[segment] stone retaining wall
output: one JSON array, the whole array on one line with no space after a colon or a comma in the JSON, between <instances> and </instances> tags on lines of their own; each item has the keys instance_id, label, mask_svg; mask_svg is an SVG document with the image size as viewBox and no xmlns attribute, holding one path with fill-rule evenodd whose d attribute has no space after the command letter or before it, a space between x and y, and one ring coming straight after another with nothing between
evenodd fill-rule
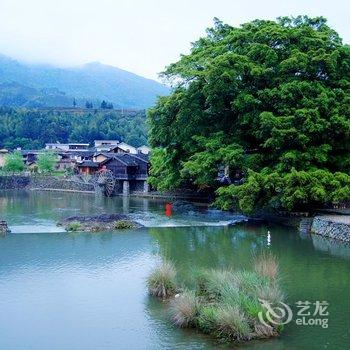
<instances>
[{"instance_id":1,"label":"stone retaining wall","mask_svg":"<svg viewBox=\"0 0 350 350\"><path fill-rule=\"evenodd\" d=\"M344 241L350 242L350 224L347 220L347 218L340 218L337 216L331 217L333 216L316 216L313 221L311 229L311 232L322 236Z\"/></svg>"},{"instance_id":2,"label":"stone retaining wall","mask_svg":"<svg viewBox=\"0 0 350 350\"><path fill-rule=\"evenodd\" d=\"M70 191L89 192L94 192L95 190L94 185L88 183L80 182L69 179L56 177L46 176L19 176L16 175L12 176L0 176L0 189L29 189L52 190Z\"/></svg>"},{"instance_id":3,"label":"stone retaining wall","mask_svg":"<svg viewBox=\"0 0 350 350\"><path fill-rule=\"evenodd\" d=\"M30 181L29 188L32 189L50 190L51 189L56 190L79 191L94 191L94 185L87 183L79 182L68 179L53 177L32 177Z\"/></svg>"},{"instance_id":4,"label":"stone retaining wall","mask_svg":"<svg viewBox=\"0 0 350 350\"><path fill-rule=\"evenodd\" d=\"M21 189L25 188L29 185L30 181L30 177L17 175L12 175L14 176L0 176L0 189Z\"/></svg>"}]
</instances>

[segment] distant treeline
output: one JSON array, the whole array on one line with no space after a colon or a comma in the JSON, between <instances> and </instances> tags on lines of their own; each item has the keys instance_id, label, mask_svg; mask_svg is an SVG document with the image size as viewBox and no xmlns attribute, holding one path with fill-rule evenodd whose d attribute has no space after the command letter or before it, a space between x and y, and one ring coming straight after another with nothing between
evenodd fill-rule
<instances>
[{"instance_id":1,"label":"distant treeline","mask_svg":"<svg viewBox=\"0 0 350 350\"><path fill-rule=\"evenodd\" d=\"M96 139L115 139L124 141L135 146L139 146L143 144L147 144L147 136L145 112L142 111L130 114L114 110L92 110L85 113L79 113L50 110L46 111L0 107L0 148L14 149L20 147L26 149L41 149L46 143L57 142L87 142L91 143Z\"/></svg>"}]
</instances>

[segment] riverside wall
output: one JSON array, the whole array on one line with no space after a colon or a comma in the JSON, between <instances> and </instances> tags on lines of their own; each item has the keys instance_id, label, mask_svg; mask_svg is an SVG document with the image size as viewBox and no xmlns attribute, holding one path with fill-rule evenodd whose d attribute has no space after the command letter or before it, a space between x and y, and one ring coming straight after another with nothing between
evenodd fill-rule
<instances>
[{"instance_id":1,"label":"riverside wall","mask_svg":"<svg viewBox=\"0 0 350 350\"><path fill-rule=\"evenodd\" d=\"M14 175L12 176L0 176L0 190L3 189L7 190L16 189L51 190L74 192L94 192L95 190L93 184L80 182L72 180L68 178L62 178L50 176L26 176Z\"/></svg>"},{"instance_id":2,"label":"riverside wall","mask_svg":"<svg viewBox=\"0 0 350 350\"><path fill-rule=\"evenodd\" d=\"M311 232L318 235L347 242L350 242L350 216L344 215L329 215L325 216L316 216L313 220L311 228Z\"/></svg>"}]
</instances>

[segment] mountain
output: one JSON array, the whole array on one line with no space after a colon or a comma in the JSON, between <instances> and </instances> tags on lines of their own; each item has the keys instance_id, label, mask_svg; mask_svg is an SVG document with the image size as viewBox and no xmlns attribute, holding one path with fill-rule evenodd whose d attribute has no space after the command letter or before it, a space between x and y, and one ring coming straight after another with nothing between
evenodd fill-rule
<instances>
[{"instance_id":1,"label":"mountain","mask_svg":"<svg viewBox=\"0 0 350 350\"><path fill-rule=\"evenodd\" d=\"M9 83L0 83L0 106L15 107L37 108L44 107L71 107L73 102L74 98L68 96L64 93L54 88L37 90L37 89L20 84L18 83L13 82ZM82 104L85 102L81 101L79 102Z\"/></svg>"},{"instance_id":2,"label":"mountain","mask_svg":"<svg viewBox=\"0 0 350 350\"><path fill-rule=\"evenodd\" d=\"M0 104L12 106L49 107L71 106L74 98L81 106L87 100L96 102L106 100L113 103L115 108L127 108L144 109L150 107L155 103L157 96L168 95L169 88L155 81L115 67L95 62L76 67L64 68L41 64L30 64L17 61L6 56L0 55Z\"/></svg>"}]
</instances>

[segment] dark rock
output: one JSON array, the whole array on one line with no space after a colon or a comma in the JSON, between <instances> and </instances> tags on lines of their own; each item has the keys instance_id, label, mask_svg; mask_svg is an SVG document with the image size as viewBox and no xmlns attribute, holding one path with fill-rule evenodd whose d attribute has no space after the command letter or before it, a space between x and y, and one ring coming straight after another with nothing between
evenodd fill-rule
<instances>
[{"instance_id":1,"label":"dark rock","mask_svg":"<svg viewBox=\"0 0 350 350\"><path fill-rule=\"evenodd\" d=\"M68 231L84 231L93 232L110 231L129 228L139 228L143 226L135 221L130 219L127 215L121 214L98 214L100 215L80 216L72 216L65 219L57 224L58 226L62 226Z\"/></svg>"},{"instance_id":2,"label":"dark rock","mask_svg":"<svg viewBox=\"0 0 350 350\"><path fill-rule=\"evenodd\" d=\"M8 227L8 225L6 221L2 221L1 219L0 224L0 234L5 235L6 235L6 234L11 232Z\"/></svg>"}]
</instances>

